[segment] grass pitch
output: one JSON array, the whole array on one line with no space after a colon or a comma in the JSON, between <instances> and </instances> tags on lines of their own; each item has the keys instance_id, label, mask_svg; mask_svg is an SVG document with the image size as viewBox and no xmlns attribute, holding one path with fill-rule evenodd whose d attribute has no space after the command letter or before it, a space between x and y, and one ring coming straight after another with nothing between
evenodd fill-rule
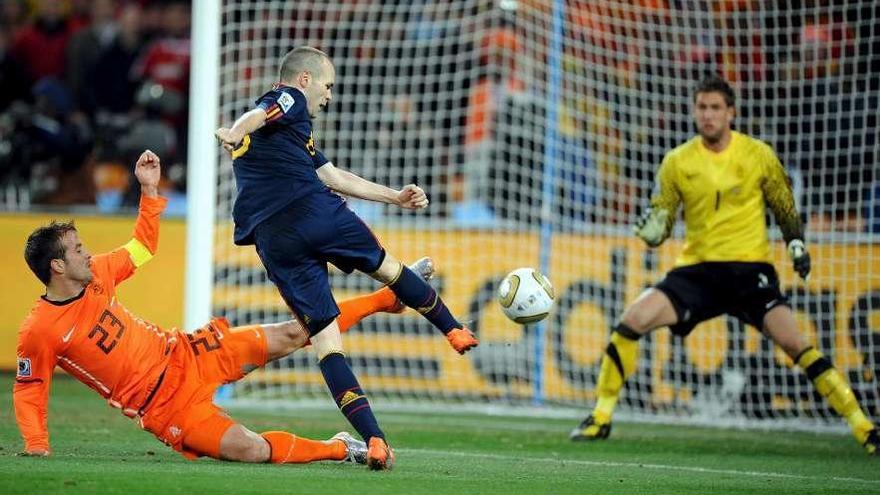
<instances>
[{"instance_id":1,"label":"grass pitch","mask_svg":"<svg viewBox=\"0 0 880 495\"><path fill-rule=\"evenodd\" d=\"M387 494L577 494L656 493L695 494L716 493L833 494L880 493L880 459L867 457L850 436L838 435L728 430L691 427L616 423L611 439L597 443L571 443L566 437L574 422L563 420L432 414L376 413L398 454L394 472L371 472L361 465L326 463L299 466L247 465L207 460L187 461L138 428L84 386L62 375L55 378L50 402L49 425L54 455L49 458L27 458L14 455L23 447L15 423L11 397L12 375L0 374L0 493L128 494L135 493L203 493L258 494L281 493L327 494L354 493ZM338 412L306 410L274 414L251 411L233 411L233 416L255 431L283 429L314 438L327 438L337 431L350 428Z\"/></svg>"}]
</instances>

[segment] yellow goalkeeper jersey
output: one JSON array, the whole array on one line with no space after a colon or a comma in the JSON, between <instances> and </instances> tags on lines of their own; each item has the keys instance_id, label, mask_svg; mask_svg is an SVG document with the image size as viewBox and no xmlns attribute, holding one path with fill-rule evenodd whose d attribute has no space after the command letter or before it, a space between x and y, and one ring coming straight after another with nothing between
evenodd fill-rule
<instances>
[{"instance_id":1,"label":"yellow goalkeeper jersey","mask_svg":"<svg viewBox=\"0 0 880 495\"><path fill-rule=\"evenodd\" d=\"M795 206L790 182L784 169L772 148L764 142L734 131L729 146L719 154L707 149L698 135L669 152L664 158L657 175L657 190L651 201L652 208L666 208L670 213L667 228L671 231L679 205L683 205L683 214L686 226L686 241L682 252L677 259L676 267L709 261L770 262L770 254L765 217L765 204L770 206L783 232L784 239L802 238L802 230Z\"/></svg>"}]
</instances>

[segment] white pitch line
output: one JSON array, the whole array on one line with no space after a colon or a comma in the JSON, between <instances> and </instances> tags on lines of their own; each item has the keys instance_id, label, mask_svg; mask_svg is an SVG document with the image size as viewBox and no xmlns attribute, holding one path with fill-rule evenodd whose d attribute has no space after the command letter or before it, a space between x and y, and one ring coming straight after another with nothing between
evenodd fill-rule
<instances>
[{"instance_id":1,"label":"white pitch line","mask_svg":"<svg viewBox=\"0 0 880 495\"><path fill-rule=\"evenodd\" d=\"M505 461L533 461L557 463L568 463L591 466L608 467L641 468L672 471L680 471L707 474L718 474L753 477L768 477L815 481L825 481L829 480L845 482L854 482L875 485L880 484L880 480L872 480L848 477L830 477L810 476L773 472L732 470L689 466L681 466L645 463L605 461L594 461L573 459L538 457L532 457L526 456L522 457L485 453L477 453L428 449L415 449L404 448L395 450L402 453L425 454L430 455L487 458Z\"/></svg>"}]
</instances>

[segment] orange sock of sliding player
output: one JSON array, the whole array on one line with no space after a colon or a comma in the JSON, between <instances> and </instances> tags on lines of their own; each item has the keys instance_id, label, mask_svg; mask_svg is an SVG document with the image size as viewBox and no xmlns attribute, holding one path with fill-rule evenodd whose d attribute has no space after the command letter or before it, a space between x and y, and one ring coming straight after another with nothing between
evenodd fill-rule
<instances>
[{"instance_id":1,"label":"orange sock of sliding player","mask_svg":"<svg viewBox=\"0 0 880 495\"><path fill-rule=\"evenodd\" d=\"M270 463L306 463L323 460L343 460L346 456L346 447L341 441L318 441L296 436L290 433L281 431L262 432L261 436L270 444Z\"/></svg>"},{"instance_id":2,"label":"orange sock of sliding player","mask_svg":"<svg viewBox=\"0 0 880 495\"><path fill-rule=\"evenodd\" d=\"M352 298L339 302L340 314L337 320L341 332L345 332L352 326L358 323L364 318L377 312L386 311L392 308L395 304L397 299L394 293L386 287L367 295Z\"/></svg>"}]
</instances>

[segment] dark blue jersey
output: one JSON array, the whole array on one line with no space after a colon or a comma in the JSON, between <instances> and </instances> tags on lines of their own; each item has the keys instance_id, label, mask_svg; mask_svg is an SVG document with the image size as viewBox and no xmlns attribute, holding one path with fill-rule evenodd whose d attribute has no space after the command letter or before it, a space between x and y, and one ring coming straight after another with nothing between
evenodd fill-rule
<instances>
[{"instance_id":1,"label":"dark blue jersey","mask_svg":"<svg viewBox=\"0 0 880 495\"><path fill-rule=\"evenodd\" d=\"M316 193L330 193L328 189L318 176L315 170L329 162L322 153L316 149L312 133L312 125L305 96L299 89L285 86L280 86L268 92L256 101L258 107L267 112L267 118L263 127L245 137L242 143L233 153L233 166L238 194L233 209L233 217L235 225L234 242L238 245L254 244L253 231L256 226L294 201Z\"/></svg>"}]
</instances>

